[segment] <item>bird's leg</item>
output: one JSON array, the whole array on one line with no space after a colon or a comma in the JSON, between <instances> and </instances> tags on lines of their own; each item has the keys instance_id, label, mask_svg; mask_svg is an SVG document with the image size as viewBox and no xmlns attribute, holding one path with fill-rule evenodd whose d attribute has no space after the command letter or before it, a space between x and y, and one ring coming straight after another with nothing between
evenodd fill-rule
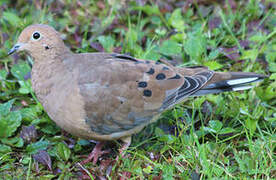
<instances>
[{"instance_id":1,"label":"bird's leg","mask_svg":"<svg viewBox=\"0 0 276 180\"><path fill-rule=\"evenodd\" d=\"M102 155L110 152L111 151L107 150L102 151L102 147L104 146L105 142L97 142L97 143L93 150L92 151L85 160L82 161L81 164L85 164L91 161L94 163L92 164L96 164L98 160L98 158Z\"/></svg>"},{"instance_id":2,"label":"bird's leg","mask_svg":"<svg viewBox=\"0 0 276 180\"><path fill-rule=\"evenodd\" d=\"M116 159L117 161L119 157L119 156L124 157L125 150L127 150L131 143L131 136L127 136L129 137L121 138L121 140L122 140L124 144L122 146L119 150L119 154Z\"/></svg>"}]
</instances>

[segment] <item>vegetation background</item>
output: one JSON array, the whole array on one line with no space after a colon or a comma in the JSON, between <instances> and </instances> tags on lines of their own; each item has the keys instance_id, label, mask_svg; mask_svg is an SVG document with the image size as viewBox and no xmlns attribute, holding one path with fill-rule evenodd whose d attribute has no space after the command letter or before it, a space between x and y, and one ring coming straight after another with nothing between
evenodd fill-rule
<instances>
[{"instance_id":1,"label":"vegetation background","mask_svg":"<svg viewBox=\"0 0 276 180\"><path fill-rule=\"evenodd\" d=\"M275 0L188 0L184 1L172 0L147 0L123 1L109 0L103 1L89 0L47 0L43 1L33 0L0 0L0 72L0 179L151 179L276 179L275 151L276 139L275 129L276 125L276 6ZM59 129L49 118L37 101L31 88L29 72L33 61L25 55L19 54L3 58L15 42L22 28L34 23L46 23L60 31L67 45L76 53L97 51L127 53L138 58L154 60L165 59L178 66L203 65L218 71L240 71L261 73L271 76L251 90L242 92L234 92L193 98L164 113L158 122L151 125L141 132L133 136L131 146L126 153L126 157L114 162L120 143L111 143L104 148L112 150L110 154L103 156L97 165L87 164L81 168L77 165L92 149L95 143L74 137Z\"/></svg>"}]
</instances>

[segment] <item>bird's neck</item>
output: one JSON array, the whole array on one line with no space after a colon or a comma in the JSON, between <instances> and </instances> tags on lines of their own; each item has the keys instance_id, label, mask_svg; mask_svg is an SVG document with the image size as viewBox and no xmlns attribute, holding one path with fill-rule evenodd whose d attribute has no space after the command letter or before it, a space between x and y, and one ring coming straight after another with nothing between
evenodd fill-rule
<instances>
[{"instance_id":1,"label":"bird's neck","mask_svg":"<svg viewBox=\"0 0 276 180\"><path fill-rule=\"evenodd\" d=\"M63 61L71 55L69 54L65 54L67 55L51 56L47 56L49 57L41 56L37 58L39 59L34 59L34 64L32 68L32 73L31 78L32 82L32 86L39 99L46 96L50 93L53 86L57 83L59 83L59 79L64 76L68 73L68 70L67 70Z\"/></svg>"}]
</instances>

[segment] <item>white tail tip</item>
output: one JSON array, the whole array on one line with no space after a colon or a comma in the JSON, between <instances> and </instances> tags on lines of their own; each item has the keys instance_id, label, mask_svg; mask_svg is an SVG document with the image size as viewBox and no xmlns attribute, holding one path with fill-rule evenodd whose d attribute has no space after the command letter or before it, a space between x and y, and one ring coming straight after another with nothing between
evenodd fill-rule
<instances>
[{"instance_id":1,"label":"white tail tip","mask_svg":"<svg viewBox=\"0 0 276 180\"><path fill-rule=\"evenodd\" d=\"M238 91L245 90L253 88L253 86L243 86L239 87L235 87L234 86L233 91Z\"/></svg>"},{"instance_id":2,"label":"white tail tip","mask_svg":"<svg viewBox=\"0 0 276 180\"><path fill-rule=\"evenodd\" d=\"M257 80L259 78L257 77L253 77L249 78L244 78L238 79L228 80L225 82L229 85L235 85L247 83L253 82Z\"/></svg>"}]
</instances>

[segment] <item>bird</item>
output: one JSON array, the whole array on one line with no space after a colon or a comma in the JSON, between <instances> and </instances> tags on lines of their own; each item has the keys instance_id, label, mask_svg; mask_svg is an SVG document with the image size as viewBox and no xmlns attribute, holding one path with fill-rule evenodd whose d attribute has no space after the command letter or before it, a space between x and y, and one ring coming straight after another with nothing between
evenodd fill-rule
<instances>
[{"instance_id":1,"label":"bird","mask_svg":"<svg viewBox=\"0 0 276 180\"><path fill-rule=\"evenodd\" d=\"M267 77L266 75L258 74L251 72L216 72L202 66L192 67L182 67L174 66L164 60L154 61L139 59L125 54L96 52L97 53L74 53L66 46L61 37L59 32L49 25L43 24L34 24L26 27L19 36L16 44L12 47L8 53L10 55L16 52L26 52L34 61L31 72L31 80L33 91L49 116L59 127L75 136L85 139L98 141L93 150L86 159L81 162L84 164L91 161L96 164L99 157L108 151L102 151L103 146L107 141L122 140L123 144L120 153L127 149L131 143L131 136L136 133L140 132L145 126L156 121L161 114L190 97L199 96L214 93L219 93L229 91L238 91L252 88L249 83L260 81Z\"/></svg>"}]
</instances>

